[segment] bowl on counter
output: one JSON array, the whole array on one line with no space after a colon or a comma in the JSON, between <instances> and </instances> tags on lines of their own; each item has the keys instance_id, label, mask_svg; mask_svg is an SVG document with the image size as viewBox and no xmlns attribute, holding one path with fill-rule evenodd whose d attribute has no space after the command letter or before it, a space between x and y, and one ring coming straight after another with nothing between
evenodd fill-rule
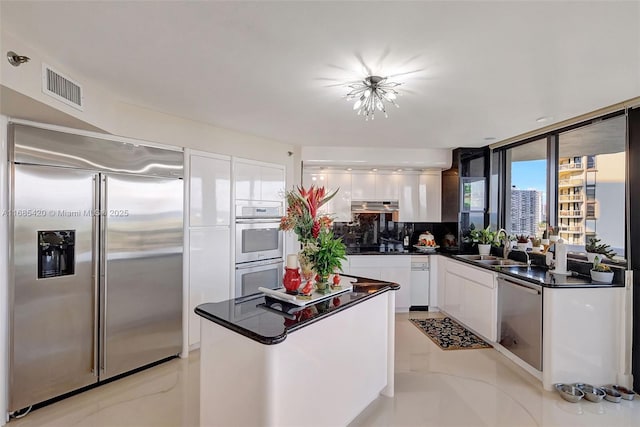
<instances>
[{"instance_id":1,"label":"bowl on counter","mask_svg":"<svg viewBox=\"0 0 640 427\"><path fill-rule=\"evenodd\" d=\"M575 403L579 402L585 395L584 392L574 385L558 383L553 385L554 386L562 398L570 402Z\"/></svg>"}]
</instances>

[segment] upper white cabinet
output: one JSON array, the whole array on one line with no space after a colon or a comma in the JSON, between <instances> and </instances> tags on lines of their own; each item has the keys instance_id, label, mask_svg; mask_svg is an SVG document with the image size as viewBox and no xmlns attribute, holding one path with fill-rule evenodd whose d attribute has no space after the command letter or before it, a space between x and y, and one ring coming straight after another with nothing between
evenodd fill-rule
<instances>
[{"instance_id":1,"label":"upper white cabinet","mask_svg":"<svg viewBox=\"0 0 640 427\"><path fill-rule=\"evenodd\" d=\"M441 171L406 171L402 172L368 171L357 171L305 169L303 173L303 185L308 188L310 185L323 186L331 190L340 188L339 195L321 209L321 213L332 213L337 221L351 221L351 201L399 201L399 222L441 222Z\"/></svg>"},{"instance_id":2,"label":"upper white cabinet","mask_svg":"<svg viewBox=\"0 0 640 427\"><path fill-rule=\"evenodd\" d=\"M399 222L423 222L422 216L425 210L423 206L420 205L420 176L417 174L404 174L399 176L399 181L398 185L399 191Z\"/></svg>"},{"instance_id":3,"label":"upper white cabinet","mask_svg":"<svg viewBox=\"0 0 640 427\"><path fill-rule=\"evenodd\" d=\"M421 199L420 200L420 221L427 222L441 222L442 190L442 176L441 171L433 171L431 172L423 172L420 176L419 190Z\"/></svg>"},{"instance_id":4,"label":"upper white cabinet","mask_svg":"<svg viewBox=\"0 0 640 427\"><path fill-rule=\"evenodd\" d=\"M352 200L376 200L376 175L371 172L353 172L351 177L352 185Z\"/></svg>"},{"instance_id":5,"label":"upper white cabinet","mask_svg":"<svg viewBox=\"0 0 640 427\"><path fill-rule=\"evenodd\" d=\"M352 176L349 172L335 171L327 174L329 185L329 190L334 191L338 188L338 192L327 204L326 210L332 215L335 221L346 222L352 221L351 209L352 193Z\"/></svg>"},{"instance_id":6,"label":"upper white cabinet","mask_svg":"<svg viewBox=\"0 0 640 427\"><path fill-rule=\"evenodd\" d=\"M390 201L399 199L399 183L401 175L397 173L391 173L379 172L375 174L375 196L374 200Z\"/></svg>"},{"instance_id":7,"label":"upper white cabinet","mask_svg":"<svg viewBox=\"0 0 640 427\"><path fill-rule=\"evenodd\" d=\"M285 189L285 172L283 167L273 167L238 159L234 165L235 193L235 198L239 200L268 201L280 201L283 199L282 194Z\"/></svg>"},{"instance_id":8,"label":"upper white cabinet","mask_svg":"<svg viewBox=\"0 0 640 427\"><path fill-rule=\"evenodd\" d=\"M189 155L190 166L189 183L190 204L189 221L189 227L199 227L229 225L231 216L230 206L231 202L231 165L229 157L210 155L203 153Z\"/></svg>"}]
</instances>

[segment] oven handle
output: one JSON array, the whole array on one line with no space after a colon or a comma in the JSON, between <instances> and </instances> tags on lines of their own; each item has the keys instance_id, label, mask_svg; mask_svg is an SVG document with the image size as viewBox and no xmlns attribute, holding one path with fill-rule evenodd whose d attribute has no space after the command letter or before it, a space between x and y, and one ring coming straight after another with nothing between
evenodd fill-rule
<instances>
[{"instance_id":1,"label":"oven handle","mask_svg":"<svg viewBox=\"0 0 640 427\"><path fill-rule=\"evenodd\" d=\"M236 219L236 224L244 224L265 223L270 223L277 224L279 227L280 221L280 217L270 217L268 218L250 218Z\"/></svg>"},{"instance_id":2,"label":"oven handle","mask_svg":"<svg viewBox=\"0 0 640 427\"><path fill-rule=\"evenodd\" d=\"M259 261L249 262L240 264L236 264L236 270L248 269L277 264L283 264L284 262L283 260L278 258L278 259L273 260Z\"/></svg>"}]
</instances>

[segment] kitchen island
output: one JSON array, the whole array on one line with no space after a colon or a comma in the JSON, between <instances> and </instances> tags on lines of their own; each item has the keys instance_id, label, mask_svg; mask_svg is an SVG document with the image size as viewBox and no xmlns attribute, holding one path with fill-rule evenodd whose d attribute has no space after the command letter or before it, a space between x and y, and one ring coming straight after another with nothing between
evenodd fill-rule
<instances>
[{"instance_id":1,"label":"kitchen island","mask_svg":"<svg viewBox=\"0 0 640 427\"><path fill-rule=\"evenodd\" d=\"M201 334L200 421L203 426L229 426L252 425L269 426L304 425L323 426L346 425L380 394L391 397L394 392L394 365L395 291L399 288L398 284L371 279L357 278L352 290L304 307L298 307L263 295L247 300L233 300L199 305L194 311L201 316Z\"/></svg>"}]
</instances>

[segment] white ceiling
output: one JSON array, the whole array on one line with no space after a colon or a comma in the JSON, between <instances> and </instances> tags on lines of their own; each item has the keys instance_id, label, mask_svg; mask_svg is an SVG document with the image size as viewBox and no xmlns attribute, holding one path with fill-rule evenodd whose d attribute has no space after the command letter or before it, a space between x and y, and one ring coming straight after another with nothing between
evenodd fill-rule
<instances>
[{"instance_id":1,"label":"white ceiling","mask_svg":"<svg viewBox=\"0 0 640 427\"><path fill-rule=\"evenodd\" d=\"M369 2L213 2L201 1L165 2L46 2L1 0L2 28L72 69L97 81L126 102L224 127L298 145L432 147L482 146L640 95L640 1L582 2L484 2ZM357 116L343 96L349 91L342 83L366 77L367 71L379 75L399 75L392 80L402 82L399 110L391 107L388 120L381 116L369 123ZM540 116L552 117L551 122L535 122Z\"/></svg>"}]
</instances>

